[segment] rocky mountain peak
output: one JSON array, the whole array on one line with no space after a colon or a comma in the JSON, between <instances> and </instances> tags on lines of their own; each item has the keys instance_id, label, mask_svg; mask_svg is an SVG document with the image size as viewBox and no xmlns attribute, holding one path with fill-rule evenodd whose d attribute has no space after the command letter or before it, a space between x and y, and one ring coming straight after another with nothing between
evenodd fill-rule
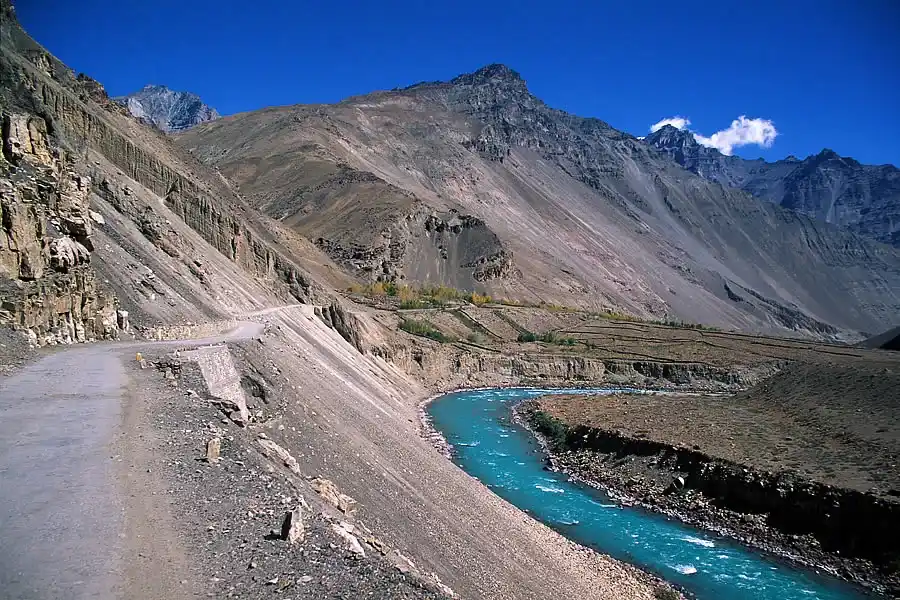
<instances>
[{"instance_id":1,"label":"rocky mountain peak","mask_svg":"<svg viewBox=\"0 0 900 600\"><path fill-rule=\"evenodd\" d=\"M190 92L174 91L163 85L149 84L134 93L114 99L126 107L133 116L157 127L166 133L182 131L198 124L221 117L217 111L203 102L198 95Z\"/></svg>"},{"instance_id":2,"label":"rocky mountain peak","mask_svg":"<svg viewBox=\"0 0 900 600\"><path fill-rule=\"evenodd\" d=\"M651 133L645 138L645 142L659 149L690 148L700 146L691 132L683 129L679 129L671 125L665 125L656 131Z\"/></svg>"},{"instance_id":3,"label":"rocky mountain peak","mask_svg":"<svg viewBox=\"0 0 900 600\"><path fill-rule=\"evenodd\" d=\"M825 148L817 154L804 161L809 163L813 167L826 166L830 168L843 169L854 169L863 166L857 161L851 157L842 156L830 148Z\"/></svg>"},{"instance_id":4,"label":"rocky mountain peak","mask_svg":"<svg viewBox=\"0 0 900 600\"><path fill-rule=\"evenodd\" d=\"M460 75L453 79L450 83L456 85L493 85L526 87L524 80L518 72L503 64L495 63L481 68L472 73Z\"/></svg>"}]
</instances>

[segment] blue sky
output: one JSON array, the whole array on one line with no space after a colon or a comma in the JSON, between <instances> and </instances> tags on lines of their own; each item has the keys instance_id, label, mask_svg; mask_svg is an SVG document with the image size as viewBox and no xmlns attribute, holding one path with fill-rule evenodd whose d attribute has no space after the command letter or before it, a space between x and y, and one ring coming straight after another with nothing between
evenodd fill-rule
<instances>
[{"instance_id":1,"label":"blue sky","mask_svg":"<svg viewBox=\"0 0 900 600\"><path fill-rule=\"evenodd\" d=\"M493 62L502 62L521 72L533 92L551 105L580 115L597 117L635 135L644 135L652 124L673 115L690 118L690 129L708 138L741 116L772 121L778 132L770 149L751 144L733 149L736 154L773 160L792 154L802 157L828 147L867 163L900 165L900 35L900 3L895 0L688 1L544 2L459 1L455 2L236 0L161 0L137 2L117 0L17 0L17 14L28 32L70 66L99 80L112 95L124 94L152 82L195 92L225 114L273 105L338 101L347 96L429 80L444 80Z\"/></svg>"}]
</instances>

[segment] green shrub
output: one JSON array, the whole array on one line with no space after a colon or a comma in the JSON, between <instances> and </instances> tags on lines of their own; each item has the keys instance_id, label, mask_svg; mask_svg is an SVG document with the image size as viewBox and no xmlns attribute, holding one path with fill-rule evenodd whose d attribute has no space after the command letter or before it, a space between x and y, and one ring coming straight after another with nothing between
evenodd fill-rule
<instances>
[{"instance_id":1,"label":"green shrub","mask_svg":"<svg viewBox=\"0 0 900 600\"><path fill-rule=\"evenodd\" d=\"M538 336L534 333L529 331L524 331L518 335L517 340L519 342L534 342L538 340Z\"/></svg>"},{"instance_id":2,"label":"green shrub","mask_svg":"<svg viewBox=\"0 0 900 600\"><path fill-rule=\"evenodd\" d=\"M449 336L435 329L427 331L424 335L428 338L441 343L451 343L456 341L456 337Z\"/></svg>"},{"instance_id":3,"label":"green shrub","mask_svg":"<svg viewBox=\"0 0 900 600\"><path fill-rule=\"evenodd\" d=\"M549 331L539 335L529 331L526 331L519 334L517 338L517 342L532 342L539 341L543 343L570 346L574 346L578 341L571 337L562 337L555 332Z\"/></svg>"},{"instance_id":4,"label":"green shrub","mask_svg":"<svg viewBox=\"0 0 900 600\"><path fill-rule=\"evenodd\" d=\"M532 414L530 420L531 424L539 433L543 434L553 448L564 446L566 441L568 430L567 426L561 421L539 410L535 410Z\"/></svg>"},{"instance_id":5,"label":"green shrub","mask_svg":"<svg viewBox=\"0 0 900 600\"><path fill-rule=\"evenodd\" d=\"M432 324L427 321L422 320L402 319L399 325L400 329L408 333L425 337L443 343L456 342L456 338L446 335L435 328Z\"/></svg>"}]
</instances>

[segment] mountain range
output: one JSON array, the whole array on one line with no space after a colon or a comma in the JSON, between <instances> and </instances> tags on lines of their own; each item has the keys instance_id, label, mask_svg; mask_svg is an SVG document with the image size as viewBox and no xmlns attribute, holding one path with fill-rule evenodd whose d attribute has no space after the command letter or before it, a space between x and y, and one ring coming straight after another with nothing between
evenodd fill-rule
<instances>
[{"instance_id":1,"label":"mountain range","mask_svg":"<svg viewBox=\"0 0 900 600\"><path fill-rule=\"evenodd\" d=\"M521 74L495 63L445 82L431 82L349 98L336 104L276 107L219 118L197 98L152 85L126 101L110 99L100 84L65 67L14 26L6 33L8 89L26 89L6 105L33 115L48 115L47 130L88 145L116 164L115 178L132 177L143 187L147 208L131 210L133 184L120 183L120 192L103 183L110 174L91 176L91 197L114 205L142 236L178 264L177 269L198 278L188 250L178 251L176 220L195 231L230 260L304 302L330 297L325 291L380 281L417 285L443 285L513 301L577 307L655 319L676 319L744 330L799 334L834 339L855 338L892 327L900 308L900 250L696 175L653 146L594 118L581 117L550 107L531 93ZM165 315L169 309L147 296L129 312ZM106 280L115 287L119 275L113 268ZM204 293L214 293L204 272ZM169 217L156 215L162 202ZM126 299L130 286L118 291Z\"/></svg>"},{"instance_id":2,"label":"mountain range","mask_svg":"<svg viewBox=\"0 0 900 600\"><path fill-rule=\"evenodd\" d=\"M736 156L726 156L716 149L702 146L689 131L667 125L645 137L646 142L688 170L712 181L747 191L757 197L822 221L838 225L860 234L885 243L900 246L900 170L892 165L864 165L852 158L840 156L832 150L827 149L801 160L791 156L779 161L749 160Z\"/></svg>"},{"instance_id":3,"label":"mountain range","mask_svg":"<svg viewBox=\"0 0 900 600\"><path fill-rule=\"evenodd\" d=\"M861 235L892 245L900 245L900 170L892 165L864 165L852 158L840 156L829 148L802 160L790 156L780 161L751 160L723 154L718 149L700 145L690 131L667 125L645 137L645 141L691 172L726 186L741 189L757 197L819 220L845 227ZM140 91L114 99L127 107L132 115L154 125L166 133L180 132L200 124L221 117L217 111L203 102L195 93L171 91L167 86L147 85Z\"/></svg>"},{"instance_id":4,"label":"mountain range","mask_svg":"<svg viewBox=\"0 0 900 600\"><path fill-rule=\"evenodd\" d=\"M350 98L337 104L270 108L207 122L177 135L176 142L227 177L256 209L308 238L351 275L369 281L430 282L526 300L621 310L644 316L669 316L739 328L833 334L838 330L881 331L900 311L900 251L824 221L755 198L733 185L726 186L684 169L656 146L672 129L644 142L598 119L580 117L550 107L532 94L521 76L507 66L494 64L446 82L432 82Z\"/></svg>"}]
</instances>

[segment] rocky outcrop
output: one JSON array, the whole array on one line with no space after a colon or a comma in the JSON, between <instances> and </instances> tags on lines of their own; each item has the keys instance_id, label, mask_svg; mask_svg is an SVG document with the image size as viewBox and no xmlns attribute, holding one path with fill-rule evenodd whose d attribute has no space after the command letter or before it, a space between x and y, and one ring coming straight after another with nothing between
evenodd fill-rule
<instances>
[{"instance_id":1,"label":"rocky outcrop","mask_svg":"<svg viewBox=\"0 0 900 600\"><path fill-rule=\"evenodd\" d=\"M78 266L87 264L90 260L90 254L87 248L80 243L68 237L54 239L50 243L50 264L53 269L59 272L67 273Z\"/></svg>"},{"instance_id":2,"label":"rocky outcrop","mask_svg":"<svg viewBox=\"0 0 900 600\"><path fill-rule=\"evenodd\" d=\"M482 219L469 215L463 215L453 208L443 213L425 208L420 208L389 224L381 237L367 244L347 230L333 231L334 237L318 237L315 243L330 257L353 273L377 281L396 281L424 279L438 280L455 285L461 281L464 288L471 288L474 282L480 283L511 277L515 272L512 254Z\"/></svg>"},{"instance_id":3,"label":"rocky outcrop","mask_svg":"<svg viewBox=\"0 0 900 600\"><path fill-rule=\"evenodd\" d=\"M137 92L113 99L127 108L131 115L158 128L162 131L168 133L182 131L202 123L220 118L219 113L213 108L205 104L196 94L171 90L165 86L155 85L148 85Z\"/></svg>"},{"instance_id":4,"label":"rocky outcrop","mask_svg":"<svg viewBox=\"0 0 900 600\"><path fill-rule=\"evenodd\" d=\"M353 498L341 492L336 485L330 480L318 477L310 481L311 487L327 502L339 510L343 513L348 514L353 512L357 503Z\"/></svg>"},{"instance_id":5,"label":"rocky outcrop","mask_svg":"<svg viewBox=\"0 0 900 600\"><path fill-rule=\"evenodd\" d=\"M240 155L240 149L197 148L191 151L221 168L223 173L239 182L242 190L255 207L311 240L336 263L357 278L374 282L419 281L472 290L486 282L507 278L514 274L512 251L483 220L451 206L434 207L421 200L417 194L397 187L383 177L336 160L329 150L311 142L300 145L299 154L294 142L283 153L267 151L266 156L249 158ZM246 180L247 164L253 164L254 179Z\"/></svg>"},{"instance_id":6,"label":"rocky outcrop","mask_svg":"<svg viewBox=\"0 0 900 600\"><path fill-rule=\"evenodd\" d=\"M102 290L90 265L92 224L88 200L91 179L77 173L73 162L62 149L51 145L47 125L43 118L26 113L2 113L3 154L0 163L0 304L0 322L24 331L33 343L39 345L74 342L117 337L118 329L116 298Z\"/></svg>"},{"instance_id":7,"label":"rocky outcrop","mask_svg":"<svg viewBox=\"0 0 900 600\"><path fill-rule=\"evenodd\" d=\"M425 232L431 241L439 250L441 258L446 260L452 254L459 256L457 268L472 269L472 278L477 282L482 283L493 280L507 278L515 274L512 252L505 247L497 236L483 220L471 215L460 214L452 208L447 215L429 214L424 223Z\"/></svg>"},{"instance_id":8,"label":"rocky outcrop","mask_svg":"<svg viewBox=\"0 0 900 600\"><path fill-rule=\"evenodd\" d=\"M364 321L338 303L333 303L328 306L315 308L314 312L324 323L336 331L347 341L363 354L370 350L371 336Z\"/></svg>"}]
</instances>

